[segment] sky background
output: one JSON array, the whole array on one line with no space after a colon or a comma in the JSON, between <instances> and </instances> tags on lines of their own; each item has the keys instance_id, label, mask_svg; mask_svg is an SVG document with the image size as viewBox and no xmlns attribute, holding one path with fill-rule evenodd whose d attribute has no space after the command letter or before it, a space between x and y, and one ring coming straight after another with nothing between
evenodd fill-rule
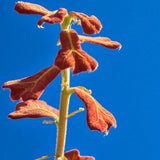
<instances>
[{"instance_id":1,"label":"sky background","mask_svg":"<svg viewBox=\"0 0 160 160\"><path fill-rule=\"evenodd\" d=\"M115 41L119 41L122 45L122 50L110 50L98 45L84 43L81 48L85 51L99 62L99 66L95 72L76 75L71 77L71 86L83 86L92 90L92 96L96 99L109 111L114 115L117 121L117 129L111 128L108 136L105 137L104 134L97 131L90 131L86 123L86 111L82 112L73 117L69 118L66 145L66 151L76 148L80 151L81 155L88 155L93 156L98 160L160 160L160 151L159 147L160 141L160 124L160 53L159 49L160 43L159 39L160 31L160 12L159 8L160 4L159 0L116 0L112 1L106 0L83 0L79 1L69 0L30 0L31 3L37 3L45 7L50 10L56 10L63 7L70 11L82 12L88 15L94 15L99 18L103 26L102 31L96 36L105 36L110 38ZM23 78L34 74L46 67L52 65L57 52L61 48L56 46L58 40L60 29L59 24L51 25L45 24L43 29L39 29L36 24L41 16L18 15L13 9L16 1L12 0L2 0L0 12L1 16L0 35L0 46L1 50L0 57L1 61L0 66L0 85L7 81ZM56 133L56 127L54 124L50 125L45 125L41 122L47 118L37 119L33 119L11 120L7 118L8 114L14 111L15 106L17 102L11 101L9 97L10 92L7 88L4 92L1 88L0 93L0 160L33 160L42 156L55 153ZM40 99L45 101L50 105L58 109L61 78L60 74L47 88ZM85 106L74 94L71 97L69 113ZM83 34L81 27L76 25L72 28L76 29L79 34Z\"/></svg>"}]
</instances>

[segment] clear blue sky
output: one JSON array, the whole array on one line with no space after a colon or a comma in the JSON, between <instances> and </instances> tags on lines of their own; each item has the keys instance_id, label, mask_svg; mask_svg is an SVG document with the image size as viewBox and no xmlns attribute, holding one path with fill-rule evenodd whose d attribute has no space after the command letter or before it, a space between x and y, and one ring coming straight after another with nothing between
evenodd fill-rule
<instances>
[{"instance_id":1,"label":"clear blue sky","mask_svg":"<svg viewBox=\"0 0 160 160\"><path fill-rule=\"evenodd\" d=\"M94 73L87 73L71 76L71 87L80 85L92 90L92 95L108 110L113 113L117 121L117 129L111 128L109 135L105 138L104 133L89 130L86 123L86 111L69 118L66 147L66 151L76 148L80 150L81 154L94 156L98 160L160 160L160 154L159 146L160 142L160 124L160 58L159 40L160 30L160 12L159 8L160 4L159 0L116 0L112 1L106 0L83 0L79 1L69 0L30 0L31 3L38 3L50 10L56 10L61 7L65 8L69 11L76 11L85 13L89 15L94 15L98 17L102 23L103 29L98 36L105 36L121 43L123 48L120 51L116 50L110 50L98 45L90 44L82 44L82 48L99 62L99 67ZM40 16L18 15L13 9L16 0L1 0L1 6L0 45L1 50L0 57L1 61L0 66L0 85L7 81L22 78L36 73L46 67L52 65L57 52L61 48L56 46L58 39L60 28L58 24L54 25L45 24L43 29L39 29L35 24L39 20ZM46 125L42 124L43 119L35 119L11 120L7 118L8 114L13 111L17 102L12 102L9 97L10 90L0 91L0 160L33 160L44 155L55 153L56 129L55 125ZM59 99L61 76L58 76L47 88L40 99L57 108L59 104ZM69 112L75 111L80 107L84 107L83 103L74 95L71 98L70 108ZM82 31L79 25L74 27L80 35Z\"/></svg>"}]
</instances>

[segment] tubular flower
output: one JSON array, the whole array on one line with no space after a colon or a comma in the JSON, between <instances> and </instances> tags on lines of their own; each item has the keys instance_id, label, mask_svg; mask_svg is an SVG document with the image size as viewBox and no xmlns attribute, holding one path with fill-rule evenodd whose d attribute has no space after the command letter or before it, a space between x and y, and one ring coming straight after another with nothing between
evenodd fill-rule
<instances>
[{"instance_id":1,"label":"tubular flower","mask_svg":"<svg viewBox=\"0 0 160 160\"><path fill-rule=\"evenodd\" d=\"M81 23L82 27L84 33L89 35L97 33L99 33L102 27L101 22L97 19L98 18L92 15L93 16L89 17L85 14L84 13L80 13L72 11L71 13L70 11L69 15L72 17L76 17L79 18Z\"/></svg>"},{"instance_id":2,"label":"tubular flower","mask_svg":"<svg viewBox=\"0 0 160 160\"><path fill-rule=\"evenodd\" d=\"M55 60L54 63L57 66L62 70L67 68L71 67L73 74L75 74L86 71L93 71L97 68L98 64L96 60L90 56L84 51L81 49L79 37L76 31L72 29L68 29L70 30L62 30L60 34L60 40L62 47L59 51Z\"/></svg>"},{"instance_id":3,"label":"tubular flower","mask_svg":"<svg viewBox=\"0 0 160 160\"><path fill-rule=\"evenodd\" d=\"M77 88L75 88L73 89L75 93L84 103L86 107L87 115L87 123L90 129L93 130L97 130L101 132L105 131L105 135L108 135L109 130L112 125L115 129L116 127L116 121L113 115L104 108L89 94L85 91L81 89Z\"/></svg>"},{"instance_id":4,"label":"tubular flower","mask_svg":"<svg viewBox=\"0 0 160 160\"><path fill-rule=\"evenodd\" d=\"M54 11L50 11L39 5L25 2L17 2L17 3L14 8L14 10L21 14L33 14L42 15L43 17L39 20L37 24L38 24L39 27L42 27L42 24L45 23L55 24L56 23L61 23L63 20L65 16L66 14L67 16L67 10L63 8L61 8L58 10Z\"/></svg>"},{"instance_id":5,"label":"tubular flower","mask_svg":"<svg viewBox=\"0 0 160 160\"><path fill-rule=\"evenodd\" d=\"M54 65L51 66L46 68L42 70L34 75L30 76L29 77L17 80L9 81L5 83L2 87L3 88L7 88L11 89L11 99L14 100L18 100L22 98L24 102L25 101L30 99L34 99L35 100L39 98L43 92L46 87L48 86L51 81L53 81L60 72L60 69Z\"/></svg>"}]
</instances>

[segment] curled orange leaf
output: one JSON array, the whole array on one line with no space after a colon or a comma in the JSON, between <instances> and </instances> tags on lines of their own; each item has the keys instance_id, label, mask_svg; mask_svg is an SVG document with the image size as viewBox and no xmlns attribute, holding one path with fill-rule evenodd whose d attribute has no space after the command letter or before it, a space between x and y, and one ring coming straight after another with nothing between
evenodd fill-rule
<instances>
[{"instance_id":1,"label":"curled orange leaf","mask_svg":"<svg viewBox=\"0 0 160 160\"><path fill-rule=\"evenodd\" d=\"M83 31L85 33L89 35L97 33L99 33L102 27L101 23L98 19L98 18L92 15L91 17L90 15L90 17L83 13L80 13L72 11L71 13L70 11L69 15L72 17L76 17L80 19Z\"/></svg>"},{"instance_id":2,"label":"curled orange leaf","mask_svg":"<svg viewBox=\"0 0 160 160\"><path fill-rule=\"evenodd\" d=\"M59 115L59 111L56 109L48 105L43 101L37 100L27 100L29 101L20 102L16 105L15 112L10 113L8 116L8 118L14 119L31 118L35 118L48 117L55 118L53 119L58 120Z\"/></svg>"},{"instance_id":3,"label":"curled orange leaf","mask_svg":"<svg viewBox=\"0 0 160 160\"><path fill-rule=\"evenodd\" d=\"M60 40L62 48L60 49L54 62L54 64L60 68L62 70L71 67L73 74L75 74L86 71L93 71L97 68L98 64L96 60L90 56L84 51L81 49L80 42L78 35L76 31L72 29L68 29L70 30L62 30L60 34Z\"/></svg>"},{"instance_id":4,"label":"curled orange leaf","mask_svg":"<svg viewBox=\"0 0 160 160\"><path fill-rule=\"evenodd\" d=\"M24 102L25 101L31 99L38 99L41 95L46 87L48 86L51 81L53 81L60 72L60 69L54 65L51 66L46 68L42 70L36 74L22 79L10 81L6 82L2 87L3 88L7 88L11 89L11 99L14 100L18 100L22 98Z\"/></svg>"},{"instance_id":5,"label":"curled orange leaf","mask_svg":"<svg viewBox=\"0 0 160 160\"><path fill-rule=\"evenodd\" d=\"M74 91L77 96L84 102L86 108L87 114L87 123L90 129L93 130L97 130L101 132L105 131L105 135L107 135L111 126L114 126L112 127L116 128L116 121L113 115L104 108L89 94L83 90L78 88L74 88Z\"/></svg>"}]
</instances>

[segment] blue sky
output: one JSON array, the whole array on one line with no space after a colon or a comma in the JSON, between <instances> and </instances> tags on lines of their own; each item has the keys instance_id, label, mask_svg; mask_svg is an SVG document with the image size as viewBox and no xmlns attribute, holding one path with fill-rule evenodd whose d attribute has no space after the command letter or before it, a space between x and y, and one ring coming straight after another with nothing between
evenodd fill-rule
<instances>
[{"instance_id":1,"label":"blue sky","mask_svg":"<svg viewBox=\"0 0 160 160\"><path fill-rule=\"evenodd\" d=\"M101 31L97 36L105 36L121 43L123 48L120 51L116 50L110 50L98 45L90 44L82 44L82 48L99 62L99 66L95 72L91 73L87 73L71 76L71 87L80 85L92 90L92 96L96 98L102 105L114 115L117 121L117 129L111 128L109 135L105 137L104 133L100 133L96 131L90 131L86 123L86 113L85 111L74 116L69 119L68 124L66 147L66 151L76 148L80 150L81 155L88 155L93 156L98 160L136 160L160 160L159 145L160 141L159 137L160 133L159 119L160 107L160 58L159 45L160 25L159 21L160 15L159 7L160 3L158 0L133 0L121 0L107 1L102 0L96 1L92 0L83 0L79 1L67 0L56 1L52 0L30 0L31 3L37 3L45 7L50 10L56 10L61 7L65 8L69 11L75 11L97 16L102 23L103 27ZM7 81L26 77L34 74L46 67L52 65L57 52L61 48L56 46L60 30L59 24L54 25L44 24L45 29L40 29L35 25L41 16L18 15L13 9L15 1L7 0L2 0L1 5L1 23L0 27L1 37L1 42L0 85ZM56 125L46 125L42 124L43 119L35 119L11 120L7 118L8 114L14 111L14 108L17 102L12 102L9 97L10 90L0 90L0 125L1 129L0 136L0 159L3 160L30 160L35 159L44 155L55 153L56 133ZM59 105L59 99L61 76L58 76L47 88L40 99L57 108ZM75 111L80 107L84 107L83 103L73 94L71 99L69 112ZM83 34L80 26L76 25L73 27L79 34Z\"/></svg>"}]
</instances>

